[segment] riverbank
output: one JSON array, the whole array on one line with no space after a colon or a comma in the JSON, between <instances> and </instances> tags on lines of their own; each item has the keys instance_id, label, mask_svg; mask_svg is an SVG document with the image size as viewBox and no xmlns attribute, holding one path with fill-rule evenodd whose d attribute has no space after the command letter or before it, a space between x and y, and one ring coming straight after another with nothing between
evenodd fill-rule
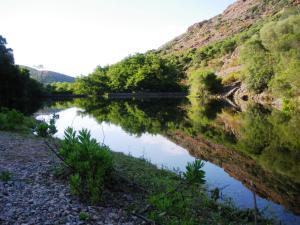
<instances>
[{"instance_id":1,"label":"riverbank","mask_svg":"<svg viewBox=\"0 0 300 225\"><path fill-rule=\"evenodd\" d=\"M0 132L0 172L6 171L10 177L6 182L0 180L0 224L98 224L122 224L126 225L139 224L143 224L143 221L126 213L124 209L107 205L93 206L80 201L80 199L72 195L67 182L54 176L56 166L60 163L55 155L50 152L45 144L43 139L31 136L5 132Z\"/></svg>"},{"instance_id":2,"label":"riverbank","mask_svg":"<svg viewBox=\"0 0 300 225\"><path fill-rule=\"evenodd\" d=\"M203 224L253 224L254 219L252 211L241 211L228 204L220 203L210 198L204 190L196 190L201 194L195 198L187 197L196 191L188 189L176 192L182 193L185 197L178 199L169 191L181 183L182 179L174 173L160 169L143 159L138 159L118 153L113 153L114 163L114 171L109 184L104 191L103 200L98 206L93 206L72 195L64 175L59 169L60 161L47 147L43 139L28 135L21 135L14 133L0 132L0 172L8 172L11 178L6 181L0 181L0 224L112 224L184 224L187 220L187 216L191 216L189 224L197 224L194 219ZM260 218L258 224L273 224Z\"/></svg>"}]
</instances>

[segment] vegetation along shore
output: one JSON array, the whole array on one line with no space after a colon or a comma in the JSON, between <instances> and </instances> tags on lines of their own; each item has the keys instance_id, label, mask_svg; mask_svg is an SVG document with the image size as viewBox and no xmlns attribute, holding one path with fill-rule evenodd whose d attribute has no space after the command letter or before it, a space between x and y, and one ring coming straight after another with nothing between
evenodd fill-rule
<instances>
[{"instance_id":1,"label":"vegetation along shore","mask_svg":"<svg viewBox=\"0 0 300 225\"><path fill-rule=\"evenodd\" d=\"M16 64L13 52L4 36L0 35L0 224L118 224L122 225L157 224L166 225L231 224L300 224L299 194L300 190L300 143L299 139L300 113L300 0L237 0L222 13L210 19L196 23L188 28L186 32L156 49L130 55L116 63L104 66L97 66L93 72L74 78L61 73ZM179 168L161 166L146 157L134 157L123 152L146 151L148 146L153 146L153 159L162 158L166 154L172 166L187 162ZM234 183L230 197L223 197L223 189ZM121 145L123 153L111 147L113 142ZM249 198L254 199L254 205L248 208ZM231 197L245 192L233 201ZM105 143L106 131L110 136Z\"/></svg>"}]
</instances>

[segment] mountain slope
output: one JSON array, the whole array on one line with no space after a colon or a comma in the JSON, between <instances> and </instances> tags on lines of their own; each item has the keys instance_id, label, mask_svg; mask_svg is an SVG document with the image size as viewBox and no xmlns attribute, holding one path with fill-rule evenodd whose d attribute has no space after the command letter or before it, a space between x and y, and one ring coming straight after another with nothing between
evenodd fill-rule
<instances>
[{"instance_id":1,"label":"mountain slope","mask_svg":"<svg viewBox=\"0 0 300 225\"><path fill-rule=\"evenodd\" d=\"M299 0L238 0L228 7L223 13L212 18L195 24L189 27L185 33L179 36L162 46L160 50L164 51L167 53L202 47L213 42L222 40L228 37L238 33L248 28L260 20L272 15L273 15L285 7L299 4Z\"/></svg>"},{"instance_id":2,"label":"mountain slope","mask_svg":"<svg viewBox=\"0 0 300 225\"><path fill-rule=\"evenodd\" d=\"M44 84L48 84L56 82L68 82L70 83L75 81L75 78L67 75L51 71L43 70L38 70L31 67L25 66L19 66L28 70L29 70L30 74L31 77L36 80Z\"/></svg>"}]
</instances>

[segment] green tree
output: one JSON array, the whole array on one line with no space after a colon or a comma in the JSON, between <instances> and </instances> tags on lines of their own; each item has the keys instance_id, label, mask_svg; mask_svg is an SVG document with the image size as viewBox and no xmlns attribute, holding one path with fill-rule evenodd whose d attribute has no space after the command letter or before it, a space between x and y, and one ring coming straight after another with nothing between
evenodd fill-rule
<instances>
[{"instance_id":1,"label":"green tree","mask_svg":"<svg viewBox=\"0 0 300 225\"><path fill-rule=\"evenodd\" d=\"M36 81L30 78L28 70L22 69L15 65L13 55L12 49L6 47L6 40L0 35L0 105L12 108L16 108L22 111L26 112L31 109L29 109L28 105L31 106L38 102L39 98L43 95L44 90L42 85Z\"/></svg>"},{"instance_id":2,"label":"green tree","mask_svg":"<svg viewBox=\"0 0 300 225\"><path fill-rule=\"evenodd\" d=\"M190 74L189 78L190 92L190 96L193 97L203 97L216 93L220 90L221 86L221 80L217 78L217 77L213 72L207 71L198 70Z\"/></svg>"}]
</instances>

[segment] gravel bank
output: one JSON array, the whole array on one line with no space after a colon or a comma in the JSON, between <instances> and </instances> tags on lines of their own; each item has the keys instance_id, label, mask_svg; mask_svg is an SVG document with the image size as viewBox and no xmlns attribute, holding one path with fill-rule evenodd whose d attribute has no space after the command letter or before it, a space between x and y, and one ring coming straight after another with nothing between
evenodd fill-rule
<instances>
[{"instance_id":1,"label":"gravel bank","mask_svg":"<svg viewBox=\"0 0 300 225\"><path fill-rule=\"evenodd\" d=\"M42 140L34 137L29 137L11 133L0 132L0 173L4 171L9 171L12 175L11 181L6 182L0 181L0 224L57 224L122 224L126 225L143 224L138 218L126 214L123 209L118 208L95 206L90 206L85 203L80 202L78 198L71 195L70 190L67 184L55 178L52 174L52 170L57 160L53 154L49 151ZM79 215L82 211L89 215L89 221L84 221L80 220Z\"/></svg>"}]
</instances>

